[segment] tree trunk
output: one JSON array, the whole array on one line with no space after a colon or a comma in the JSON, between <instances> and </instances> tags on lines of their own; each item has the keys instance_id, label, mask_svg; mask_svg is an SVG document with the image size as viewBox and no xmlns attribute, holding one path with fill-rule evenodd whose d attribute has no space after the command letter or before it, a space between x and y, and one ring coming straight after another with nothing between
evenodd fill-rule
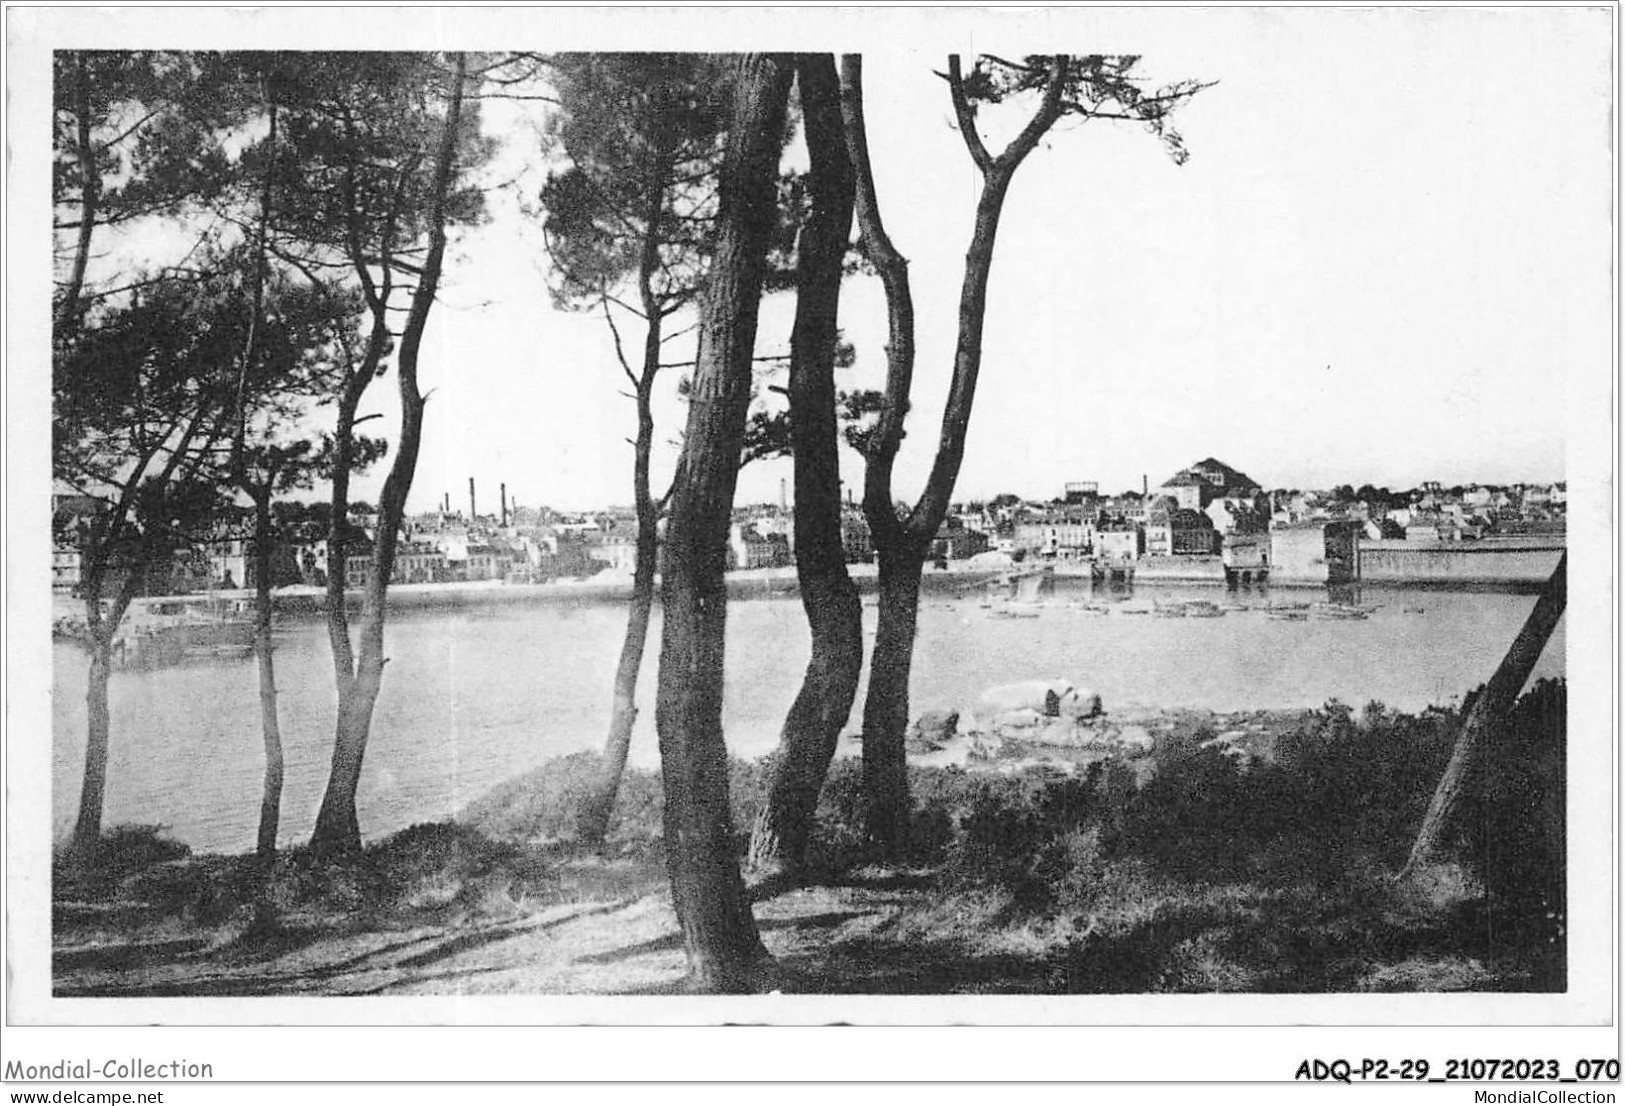
<instances>
[{"instance_id":1,"label":"tree trunk","mask_svg":"<svg viewBox=\"0 0 1625 1106\"><path fill-rule=\"evenodd\" d=\"M898 857L906 844L910 809L904 742L909 721L909 688L924 551L907 544L879 548L879 606L877 631L870 662L870 673L864 709L862 750L867 811L866 828L871 842L885 857Z\"/></svg>"},{"instance_id":2,"label":"tree trunk","mask_svg":"<svg viewBox=\"0 0 1625 1106\"><path fill-rule=\"evenodd\" d=\"M995 237L1012 167L988 173L978 205L971 243L967 251L961 293L958 337L953 378L934 465L920 499L902 527L873 527L880 567L880 610L864 713L863 752L869 838L884 856L896 858L906 845L910 812L904 743L909 722L909 686L923 558L947 511L964 452L980 364L983 323Z\"/></svg>"},{"instance_id":3,"label":"tree trunk","mask_svg":"<svg viewBox=\"0 0 1625 1106\"><path fill-rule=\"evenodd\" d=\"M112 631L90 630L89 647L89 671L86 698L88 723L87 743L78 813L73 839L73 849L84 857L91 857L100 841L110 732L110 716L108 690L112 659Z\"/></svg>"},{"instance_id":4,"label":"tree trunk","mask_svg":"<svg viewBox=\"0 0 1625 1106\"><path fill-rule=\"evenodd\" d=\"M660 368L664 316L653 283L661 265L662 217L672 168L670 148L659 148L651 155L645 175L643 226L638 284L645 325L642 366L635 379L638 431L634 444L633 490L637 529L633 588L627 626L613 686L611 719L599 780L578 819L578 836L587 844L598 845L604 841L628 755L637 714L636 693L651 618L658 553L658 508L652 497L650 470L654 428L652 408L653 390ZM621 353L618 334L615 348Z\"/></svg>"},{"instance_id":5,"label":"tree trunk","mask_svg":"<svg viewBox=\"0 0 1625 1106\"><path fill-rule=\"evenodd\" d=\"M699 351L690 398L685 441L672 491L663 574L663 631L656 711L665 797L664 837L675 910L681 927L693 988L706 991L744 991L753 987L763 951L740 874L729 805L727 758L721 722L726 612L725 563L730 516L740 466L765 257L775 217L775 181L792 71L784 57L746 54L738 61L732 122L720 176L720 202L712 267L701 315Z\"/></svg>"},{"instance_id":6,"label":"tree trunk","mask_svg":"<svg viewBox=\"0 0 1625 1106\"><path fill-rule=\"evenodd\" d=\"M453 176L467 59L460 53L455 56L444 126L437 152L428 211L429 241L401 339L396 369L402 406L400 440L380 498L373 569L365 594L354 677L340 694L330 777L311 840L312 851L321 856L354 854L362 847L355 802L362 765L385 663L384 636L388 591L400 528L417 463L425 401L417 385L417 367L423 333L440 280L446 243L446 204Z\"/></svg>"},{"instance_id":7,"label":"tree trunk","mask_svg":"<svg viewBox=\"0 0 1625 1106\"><path fill-rule=\"evenodd\" d=\"M619 786L629 754L631 738L637 716L636 693L653 608L655 565L658 548L656 525L652 503L640 507L634 579L627 626L614 681L611 720L598 784L593 795L587 800L578 820L578 836L587 844L600 845L606 837ZM642 484L647 489L647 452L640 463L645 473Z\"/></svg>"},{"instance_id":8,"label":"tree trunk","mask_svg":"<svg viewBox=\"0 0 1625 1106\"><path fill-rule=\"evenodd\" d=\"M1508 716L1564 612L1566 604L1566 551L1542 590L1531 613L1497 669L1470 710L1453 749L1452 756L1435 791L1401 878L1408 876L1436 859L1460 802L1488 745L1503 731Z\"/></svg>"},{"instance_id":9,"label":"tree trunk","mask_svg":"<svg viewBox=\"0 0 1625 1106\"><path fill-rule=\"evenodd\" d=\"M854 179L841 121L838 80L832 55L810 55L798 59L797 74L811 162L809 177L811 208L798 243L797 313L792 333L789 389L795 488L794 521L797 575L811 638L811 653L801 689L787 714L768 795L753 830L749 863L761 876L796 873L802 868L818 797L857 691L862 665L861 603L847 570L841 538L841 493L835 408L834 363L842 266L852 224Z\"/></svg>"},{"instance_id":10,"label":"tree trunk","mask_svg":"<svg viewBox=\"0 0 1625 1106\"><path fill-rule=\"evenodd\" d=\"M334 749L327 788L319 810L311 841L312 852L324 857L358 854L362 844L356 805L356 796L373 712L381 685L382 670L387 660L382 654L382 608L374 609L373 590L370 584L361 633L362 645L356 673L338 704Z\"/></svg>"},{"instance_id":11,"label":"tree trunk","mask_svg":"<svg viewBox=\"0 0 1625 1106\"><path fill-rule=\"evenodd\" d=\"M284 770L284 755L279 723L273 651L271 577L272 562L270 506L270 482L255 500L256 610L255 643L259 682L259 693L265 761L260 814L257 834L256 853L263 860L268 860L276 854Z\"/></svg>"},{"instance_id":12,"label":"tree trunk","mask_svg":"<svg viewBox=\"0 0 1625 1106\"><path fill-rule=\"evenodd\" d=\"M105 548L92 566L85 596L86 632L90 661L87 684L87 741L80 801L71 849L83 858L93 857L100 843L110 739L110 715L108 692L115 636L140 584L138 565L130 565L108 610L102 611L102 592L108 566Z\"/></svg>"},{"instance_id":13,"label":"tree trunk","mask_svg":"<svg viewBox=\"0 0 1625 1106\"><path fill-rule=\"evenodd\" d=\"M334 458L331 495L331 515L329 520L325 615L337 694L340 702L345 698L354 675L354 661L346 603L347 569L345 564L349 486L354 459L354 423L361 395L372 374L370 365L364 365L361 371L352 375L339 399L334 436Z\"/></svg>"},{"instance_id":14,"label":"tree trunk","mask_svg":"<svg viewBox=\"0 0 1625 1106\"><path fill-rule=\"evenodd\" d=\"M82 293L90 252L102 182L91 134L90 101L92 79L86 67L85 54L81 51L74 54L74 106L76 138L75 153L81 185L79 223L73 260L67 282L57 309L57 338L60 342L77 330L81 319Z\"/></svg>"},{"instance_id":15,"label":"tree trunk","mask_svg":"<svg viewBox=\"0 0 1625 1106\"><path fill-rule=\"evenodd\" d=\"M896 517L890 481L910 400L914 321L906 263L890 242L882 223L868 150L862 100L862 62L858 55L843 55L841 95L851 160L857 175L857 215L864 249L884 281L888 307L889 337L886 397L867 455L864 508L880 560L881 618L872 659L864 722L864 770L872 841L887 855L896 855L904 843L909 815L904 743L908 721L908 683L923 557L946 515L963 457L979 371L988 282L1002 207L1016 169L1061 116L1069 59L1063 54L1052 57L1042 103L1025 127L996 158L985 148L976 127L975 112L965 93L958 56L949 57L949 87L962 138L983 179L961 287L954 366L932 469L920 498L903 519Z\"/></svg>"}]
</instances>

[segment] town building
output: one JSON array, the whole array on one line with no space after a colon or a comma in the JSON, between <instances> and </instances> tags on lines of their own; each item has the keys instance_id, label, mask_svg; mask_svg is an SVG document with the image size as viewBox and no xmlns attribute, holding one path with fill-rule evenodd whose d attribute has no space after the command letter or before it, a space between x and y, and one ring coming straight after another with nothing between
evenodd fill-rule
<instances>
[{"instance_id":1,"label":"town building","mask_svg":"<svg viewBox=\"0 0 1625 1106\"><path fill-rule=\"evenodd\" d=\"M1221 555L1221 559L1229 577L1248 580L1263 579L1267 576L1270 565L1271 549L1270 535L1266 532L1224 534Z\"/></svg>"},{"instance_id":2,"label":"town building","mask_svg":"<svg viewBox=\"0 0 1625 1106\"><path fill-rule=\"evenodd\" d=\"M931 546L930 559L934 561L952 561L966 559L986 551L989 546L988 535L979 530L969 528L956 516L950 516L944 520Z\"/></svg>"},{"instance_id":3,"label":"town building","mask_svg":"<svg viewBox=\"0 0 1625 1106\"><path fill-rule=\"evenodd\" d=\"M392 583L423 583L440 582L449 578L445 553L431 541L409 540L398 543L392 575Z\"/></svg>"},{"instance_id":4,"label":"town building","mask_svg":"<svg viewBox=\"0 0 1625 1106\"><path fill-rule=\"evenodd\" d=\"M1099 498L1099 484L1095 481L1077 481L1065 483L1063 490L1065 503L1071 505L1090 504Z\"/></svg>"},{"instance_id":5,"label":"town building","mask_svg":"<svg viewBox=\"0 0 1625 1106\"><path fill-rule=\"evenodd\" d=\"M1239 497L1218 498L1211 501L1203 511L1209 518L1216 530L1224 536L1255 534L1267 531L1270 517L1267 508L1267 499L1261 495L1253 498Z\"/></svg>"},{"instance_id":6,"label":"town building","mask_svg":"<svg viewBox=\"0 0 1625 1106\"><path fill-rule=\"evenodd\" d=\"M1202 511L1216 499L1239 499L1252 500L1262 492L1261 487L1249 477L1220 461L1209 457L1174 475L1159 488L1159 495L1172 497L1181 509Z\"/></svg>"},{"instance_id":7,"label":"town building","mask_svg":"<svg viewBox=\"0 0 1625 1106\"><path fill-rule=\"evenodd\" d=\"M752 525L735 523L731 526L729 541L730 567L738 569L752 569L781 567L792 564L787 534L782 533L763 534Z\"/></svg>"},{"instance_id":8,"label":"town building","mask_svg":"<svg viewBox=\"0 0 1625 1106\"><path fill-rule=\"evenodd\" d=\"M845 560L849 563L868 563L873 561L875 554L870 527L862 511L848 506L841 511L841 537Z\"/></svg>"},{"instance_id":9,"label":"town building","mask_svg":"<svg viewBox=\"0 0 1625 1106\"><path fill-rule=\"evenodd\" d=\"M1201 511L1177 506L1174 498L1166 497L1159 500L1151 507L1144 527L1146 556L1211 555L1219 551L1220 537L1209 517Z\"/></svg>"},{"instance_id":10,"label":"town building","mask_svg":"<svg viewBox=\"0 0 1625 1106\"><path fill-rule=\"evenodd\" d=\"M1095 513L1088 505L1058 505L1024 516L1014 522L1014 545L1017 550L1049 559L1078 557L1093 553L1095 533Z\"/></svg>"},{"instance_id":11,"label":"town building","mask_svg":"<svg viewBox=\"0 0 1625 1106\"><path fill-rule=\"evenodd\" d=\"M1113 520L1103 520L1097 524L1095 535L1095 552L1098 557L1111 560L1134 560L1146 553L1144 532L1138 524L1120 517Z\"/></svg>"},{"instance_id":12,"label":"town building","mask_svg":"<svg viewBox=\"0 0 1625 1106\"><path fill-rule=\"evenodd\" d=\"M1360 552L1363 527L1359 522L1312 520L1300 523L1277 525L1270 531L1270 580L1280 583L1336 584L1357 581L1360 577Z\"/></svg>"},{"instance_id":13,"label":"town building","mask_svg":"<svg viewBox=\"0 0 1625 1106\"><path fill-rule=\"evenodd\" d=\"M73 593L81 582L82 568L82 554L78 548L59 545L53 548L52 563L52 588L54 592Z\"/></svg>"}]
</instances>

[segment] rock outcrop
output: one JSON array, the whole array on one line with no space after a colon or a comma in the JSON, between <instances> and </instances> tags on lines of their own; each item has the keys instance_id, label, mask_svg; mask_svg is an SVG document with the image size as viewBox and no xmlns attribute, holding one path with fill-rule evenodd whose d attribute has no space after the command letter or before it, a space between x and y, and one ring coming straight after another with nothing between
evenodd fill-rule
<instances>
[{"instance_id":1,"label":"rock outcrop","mask_svg":"<svg viewBox=\"0 0 1625 1106\"><path fill-rule=\"evenodd\" d=\"M978 718L991 720L1012 711L1031 710L1048 717L1091 718L1103 713L1100 695L1063 679L1023 681L990 688L982 693L976 704L975 713Z\"/></svg>"}]
</instances>

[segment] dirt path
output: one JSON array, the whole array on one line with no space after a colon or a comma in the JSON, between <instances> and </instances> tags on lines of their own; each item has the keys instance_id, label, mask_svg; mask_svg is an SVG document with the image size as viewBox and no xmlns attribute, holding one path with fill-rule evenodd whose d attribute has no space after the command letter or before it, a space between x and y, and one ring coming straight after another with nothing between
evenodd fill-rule
<instances>
[{"instance_id":1,"label":"dirt path","mask_svg":"<svg viewBox=\"0 0 1625 1106\"><path fill-rule=\"evenodd\" d=\"M515 919L464 925L345 931L291 917L276 936L251 940L231 931L128 942L100 942L57 948L52 959L58 996L172 996L566 993L670 993L680 988L686 970L681 942L667 894L654 893L635 898L552 907ZM832 936L852 937L883 926L901 905L898 892L844 888L819 888L788 892L756 907L764 941L775 955L801 959Z\"/></svg>"},{"instance_id":2,"label":"dirt path","mask_svg":"<svg viewBox=\"0 0 1625 1106\"><path fill-rule=\"evenodd\" d=\"M551 907L515 919L464 925L342 931L290 918L277 936L250 941L239 933L59 947L54 956L56 996L139 996L585 994L679 994L687 968L669 897L662 891L622 900ZM901 993L950 989L1022 991L1042 988L1037 964L1012 956L991 956L935 942L899 941L896 926L905 912L922 904L930 881L922 875L883 874L835 885L791 890L757 902L755 913L764 943L775 960L772 977L778 990L832 993Z\"/></svg>"}]
</instances>

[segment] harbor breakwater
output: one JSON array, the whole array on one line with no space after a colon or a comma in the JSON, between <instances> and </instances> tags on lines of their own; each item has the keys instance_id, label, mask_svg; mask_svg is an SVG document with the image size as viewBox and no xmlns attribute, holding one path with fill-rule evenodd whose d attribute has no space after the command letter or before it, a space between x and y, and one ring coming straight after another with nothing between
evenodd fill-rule
<instances>
[{"instance_id":1,"label":"harbor breakwater","mask_svg":"<svg viewBox=\"0 0 1625 1106\"><path fill-rule=\"evenodd\" d=\"M1422 586L1467 587L1504 587L1516 591L1543 585L1554 570L1565 548L1561 541L1506 539L1459 542L1368 541L1360 545L1360 581L1365 583Z\"/></svg>"}]
</instances>

